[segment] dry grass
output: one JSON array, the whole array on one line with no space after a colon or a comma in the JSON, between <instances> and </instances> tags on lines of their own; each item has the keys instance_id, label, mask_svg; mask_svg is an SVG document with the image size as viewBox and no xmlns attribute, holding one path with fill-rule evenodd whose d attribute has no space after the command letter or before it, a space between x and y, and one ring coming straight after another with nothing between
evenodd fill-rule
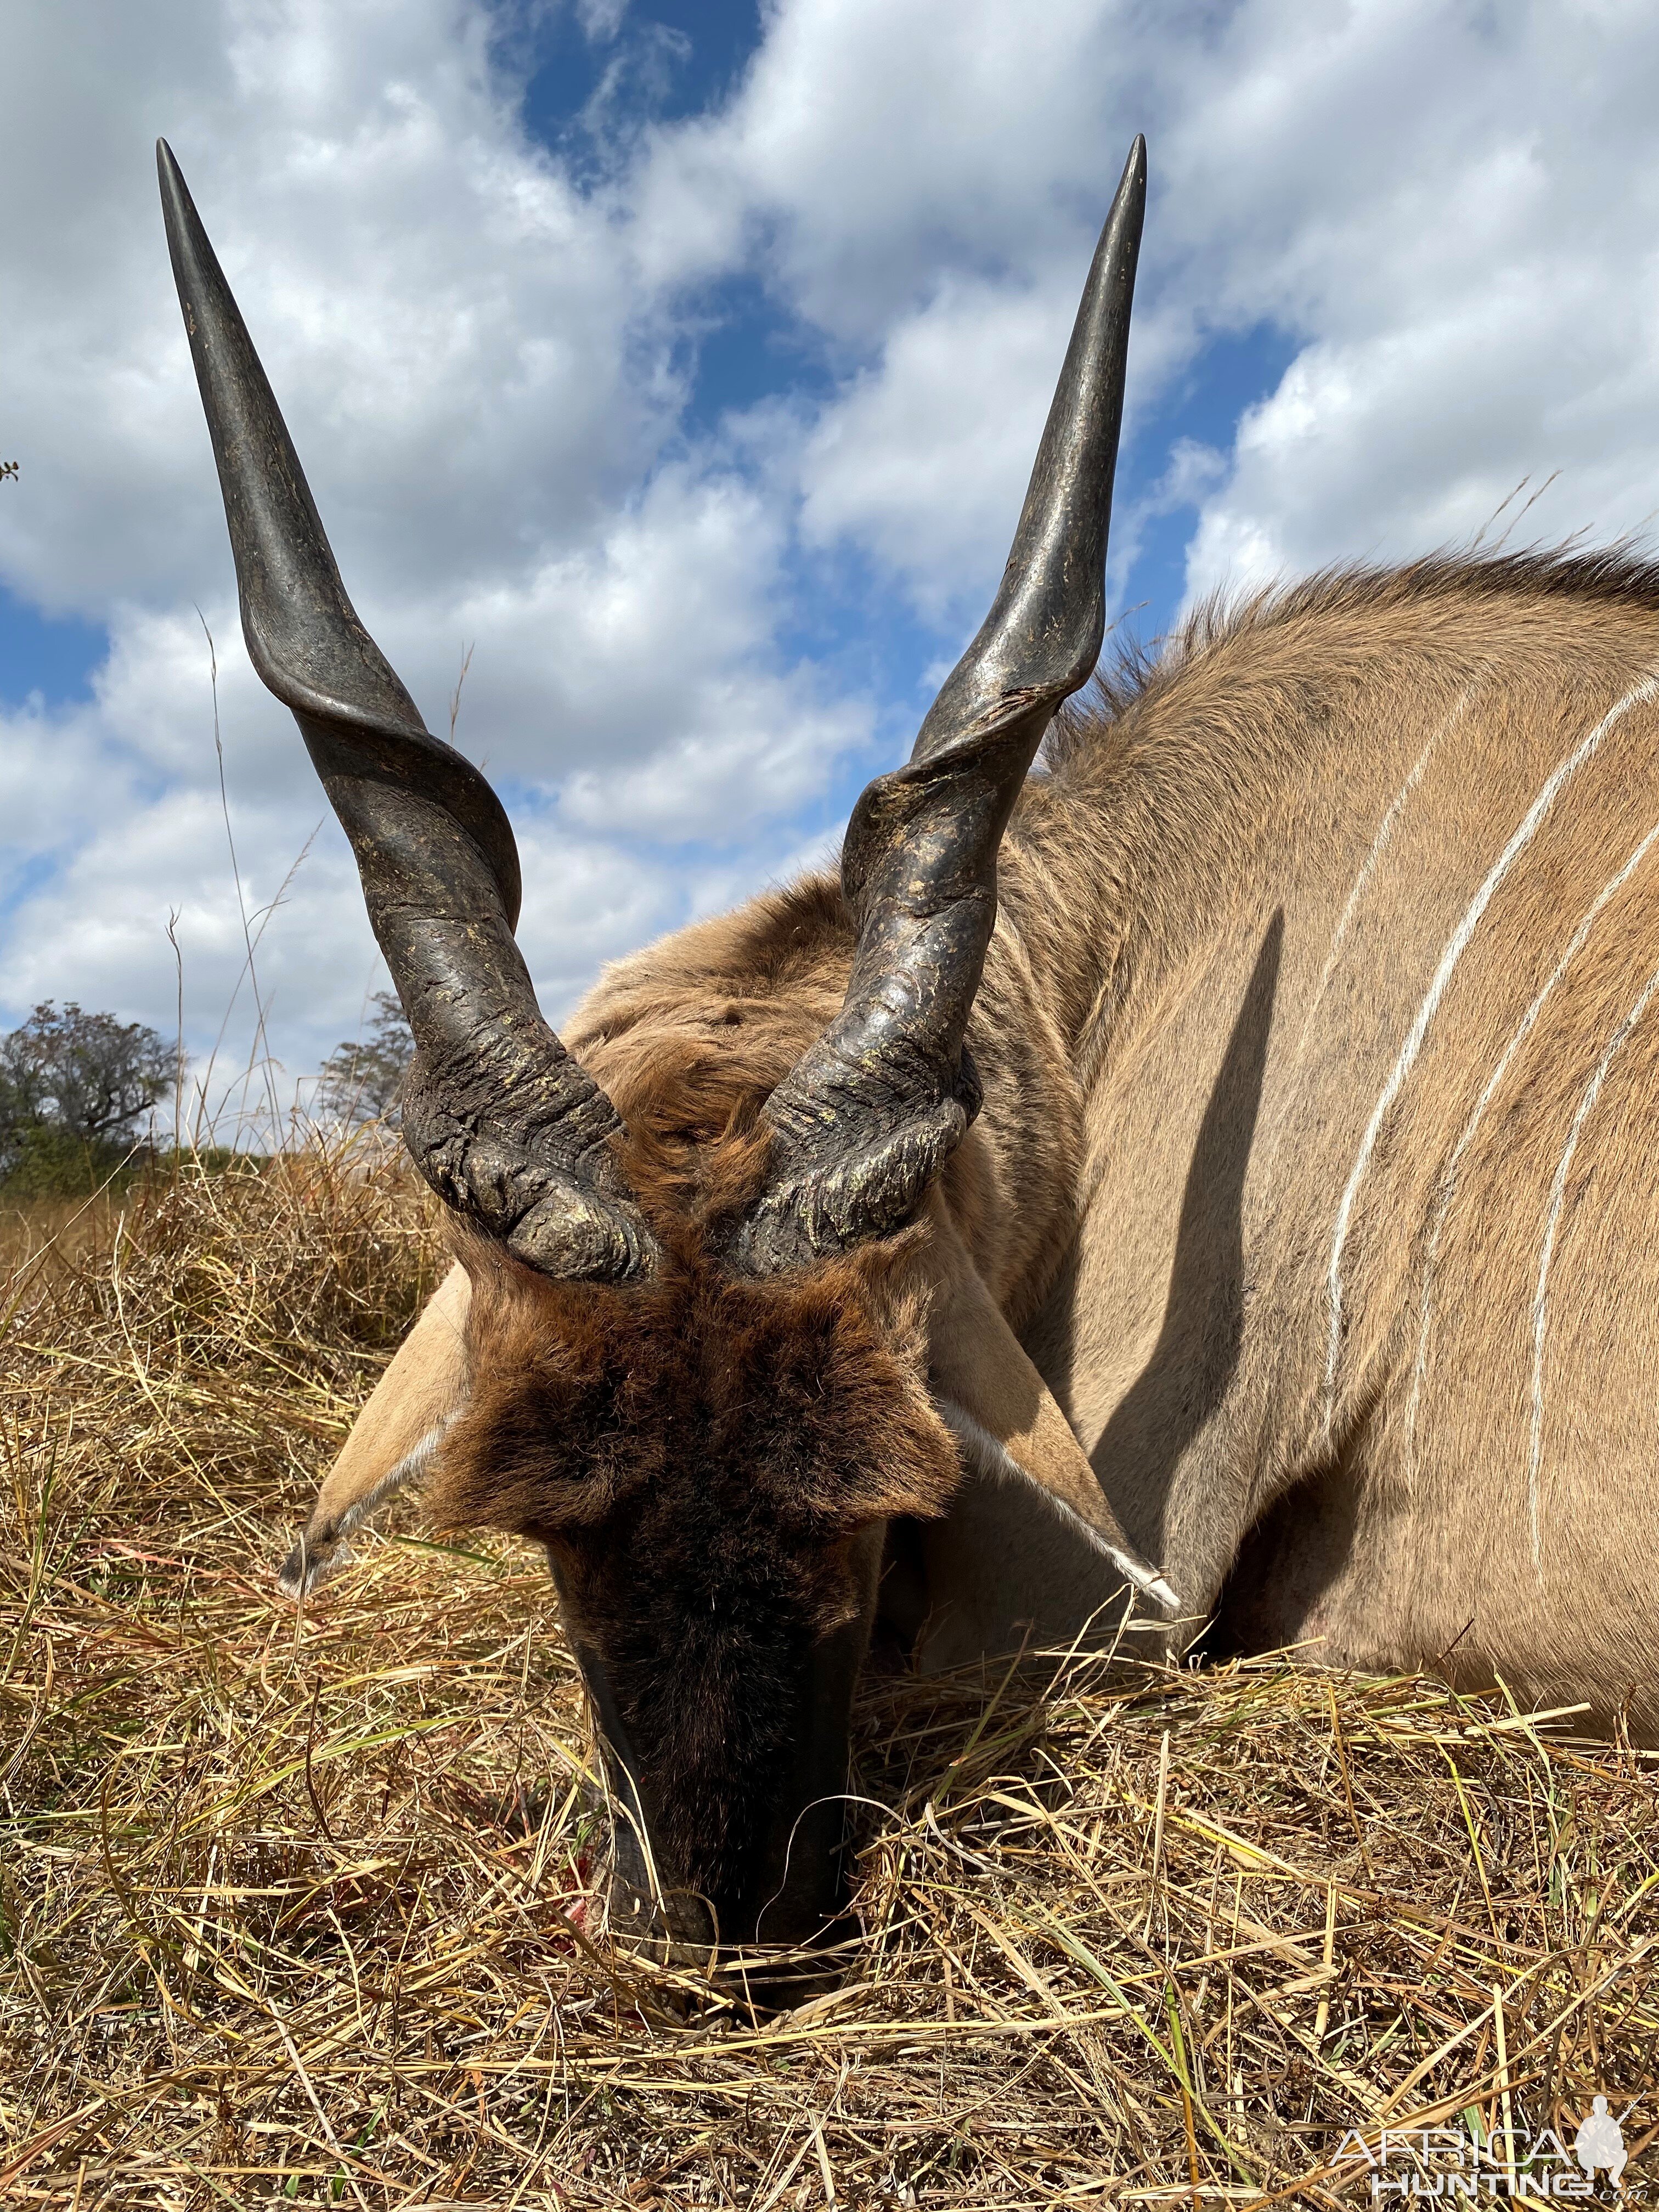
<instances>
[{"instance_id":1,"label":"dry grass","mask_svg":"<svg viewBox=\"0 0 1659 2212\"><path fill-rule=\"evenodd\" d=\"M1604 2088L1638 2145L1659 2118L1654 1844L1648 1771L1626 1750L1573 1747L1504 1708L1461 1702L1419 1680L1362 1681L1276 1663L1202 1673L1073 1660L980 1680L873 1686L859 1716L865 1942L848 1987L799 2012L754 2021L720 1990L613 1949L599 1923L588 1724L537 1559L522 1547L382 1538L301 1619L276 1597L270 1575L316 1480L438 1262L424 1207L393 1172L310 1162L234 1180L191 1176L79 1224L64 1249L14 1241L0 1407L9 1530L0 1547L0 2197L33 2206L694 2206L1328 2203L1363 2195L1364 2169L1335 2158L1345 2129L1572 2127Z\"/></svg>"}]
</instances>

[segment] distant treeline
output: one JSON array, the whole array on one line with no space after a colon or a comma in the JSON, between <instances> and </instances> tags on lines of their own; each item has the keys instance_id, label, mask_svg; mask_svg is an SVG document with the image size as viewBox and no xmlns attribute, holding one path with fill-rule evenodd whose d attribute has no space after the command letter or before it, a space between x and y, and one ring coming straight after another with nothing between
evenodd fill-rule
<instances>
[{"instance_id":1,"label":"distant treeline","mask_svg":"<svg viewBox=\"0 0 1659 2212\"><path fill-rule=\"evenodd\" d=\"M122 1023L114 1015L49 1000L37 1006L26 1022L0 1038L0 1189L8 1199L65 1198L128 1185L138 1176L171 1170L181 1157L211 1170L258 1167L266 1156L244 1149L197 1144L178 1151L170 1134L157 1144L152 1127L155 1109L184 1091L179 1048L143 1023ZM315 1095L318 1113L338 1122L394 1121L413 1043L396 998L383 993L374 998L365 1038L341 1043L324 1062Z\"/></svg>"},{"instance_id":2,"label":"distant treeline","mask_svg":"<svg viewBox=\"0 0 1659 2212\"><path fill-rule=\"evenodd\" d=\"M77 1003L40 1003L26 1022L0 1040L0 1185L12 1196L56 1196L91 1191L131 1166L141 1125L176 1080L178 1054L152 1029L140 1023L122 1024L112 1014L85 1012Z\"/></svg>"}]
</instances>

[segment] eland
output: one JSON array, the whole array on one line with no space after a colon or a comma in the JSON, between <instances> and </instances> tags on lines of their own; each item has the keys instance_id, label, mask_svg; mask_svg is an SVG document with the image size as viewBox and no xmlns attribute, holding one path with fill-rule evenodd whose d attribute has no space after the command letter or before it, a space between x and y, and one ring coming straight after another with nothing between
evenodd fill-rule
<instances>
[{"instance_id":1,"label":"eland","mask_svg":"<svg viewBox=\"0 0 1659 2212\"><path fill-rule=\"evenodd\" d=\"M416 1037L403 1136L451 1220L455 1264L362 1413L282 1577L303 1595L382 1499L418 1478L437 1522L513 1530L546 1547L562 1623L592 1698L617 1815L613 1915L682 1944L812 1942L843 1910L849 1705L872 1650L929 1670L1137 1627L1161 1650L1303 1650L1341 1666L1419 1669L1659 1730L1659 1158L1645 1125L1659 1061L1659 572L1624 554L1427 560L1399 570L1346 569L1195 615L1161 653L1100 675L1106 544L1146 168L1138 141L1101 237L995 605L926 716L908 764L872 782L852 812L839 867L691 927L608 969L560 1038L544 1022L514 937L520 878L507 816L479 770L432 734L353 611L276 403L171 155L159 154L170 248L224 495L250 656L298 726L358 860L368 912Z\"/></svg>"}]
</instances>

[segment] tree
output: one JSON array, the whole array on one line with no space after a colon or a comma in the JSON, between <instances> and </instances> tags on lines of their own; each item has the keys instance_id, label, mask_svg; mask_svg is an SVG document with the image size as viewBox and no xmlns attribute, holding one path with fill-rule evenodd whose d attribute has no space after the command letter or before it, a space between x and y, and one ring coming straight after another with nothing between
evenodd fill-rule
<instances>
[{"instance_id":1,"label":"tree","mask_svg":"<svg viewBox=\"0 0 1659 2212\"><path fill-rule=\"evenodd\" d=\"M175 1051L152 1029L140 1023L122 1024L110 1012L86 1012L76 1002L38 1004L27 1021L0 1041L0 1178L13 1179L26 1164L40 1187L83 1184L118 1162L131 1142L136 1124L165 1093L175 1077Z\"/></svg>"},{"instance_id":2,"label":"tree","mask_svg":"<svg viewBox=\"0 0 1659 2212\"><path fill-rule=\"evenodd\" d=\"M349 1123L378 1120L396 1126L403 1084L414 1051L414 1041L398 998L390 992L376 993L371 1002L375 1010L366 1038L342 1042L323 1063L318 1094L319 1105Z\"/></svg>"}]
</instances>

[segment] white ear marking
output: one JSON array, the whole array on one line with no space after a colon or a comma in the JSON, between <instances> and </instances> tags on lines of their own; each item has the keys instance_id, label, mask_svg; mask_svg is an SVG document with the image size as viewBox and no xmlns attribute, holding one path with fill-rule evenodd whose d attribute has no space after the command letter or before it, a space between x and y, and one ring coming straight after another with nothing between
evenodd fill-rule
<instances>
[{"instance_id":1,"label":"white ear marking","mask_svg":"<svg viewBox=\"0 0 1659 2212\"><path fill-rule=\"evenodd\" d=\"M973 1454L977 1464L994 1479L1017 1486L1042 1500L1070 1531L1080 1536L1097 1554L1109 1561L1138 1592L1147 1597L1172 1620L1182 1616L1182 1601L1168 1582L1100 1534L1081 1515L1029 1473L999 1439L962 1406L948 1397L936 1396L935 1404L946 1425Z\"/></svg>"},{"instance_id":2,"label":"white ear marking","mask_svg":"<svg viewBox=\"0 0 1659 2212\"><path fill-rule=\"evenodd\" d=\"M297 1602L312 1594L351 1558L344 1540L394 1495L427 1472L456 1415L452 1413L438 1423L364 1495L352 1501L333 1525L319 1530L308 1528L294 1546L277 1574L279 1590Z\"/></svg>"}]
</instances>

